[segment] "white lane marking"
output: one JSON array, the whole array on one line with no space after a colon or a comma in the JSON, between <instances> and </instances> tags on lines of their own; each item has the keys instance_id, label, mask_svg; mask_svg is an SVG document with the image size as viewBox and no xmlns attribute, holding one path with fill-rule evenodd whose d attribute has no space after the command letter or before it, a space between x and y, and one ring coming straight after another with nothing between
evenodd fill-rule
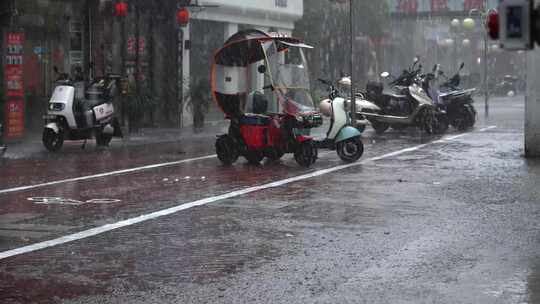
<instances>
[{"instance_id":1,"label":"white lane marking","mask_svg":"<svg viewBox=\"0 0 540 304\"><path fill-rule=\"evenodd\" d=\"M87 238L108 232L114 230L176 213L188 209L231 198L267 189L274 188L296 182L328 174L334 172L362 165L366 163L391 157L409 152L416 151L433 143L424 144L409 148L404 149L368 159L361 162L352 163L316 171L302 175L273 182L261 185L234 191L220 195L202 199L144 215L110 224L90 229L58 238L14 249L2 252L0 252L0 260L36 251Z\"/></svg>"},{"instance_id":2,"label":"white lane marking","mask_svg":"<svg viewBox=\"0 0 540 304\"><path fill-rule=\"evenodd\" d=\"M449 137L444 138L433 142L434 143L443 143L455 140L456 139L466 136L471 133L463 133L461 134ZM485 132L492 129L496 128L496 126L488 126L490 127L486 127L479 130L478 132Z\"/></svg>"},{"instance_id":3,"label":"white lane marking","mask_svg":"<svg viewBox=\"0 0 540 304\"><path fill-rule=\"evenodd\" d=\"M209 155L205 156L177 161L150 165L126 169L85 176L54 181L45 183L38 184L5 189L0 190L0 194L11 193L26 190L44 187L54 185L65 183L87 180L110 176L118 175L140 171L164 167L170 166L202 160L214 158L217 156L215 155Z\"/></svg>"},{"instance_id":4,"label":"white lane marking","mask_svg":"<svg viewBox=\"0 0 540 304\"><path fill-rule=\"evenodd\" d=\"M58 197L31 197L26 199L39 205L63 205L78 206L86 204L111 204L121 202L121 200L117 199L109 199L105 198L95 199L85 200L87 201L81 201L73 199Z\"/></svg>"},{"instance_id":5,"label":"white lane marking","mask_svg":"<svg viewBox=\"0 0 540 304\"><path fill-rule=\"evenodd\" d=\"M202 160L214 158L217 156L215 155L209 155L200 157L172 162L162 163L138 167L126 169L98 174L79 177L60 180L32 185L23 186L5 189L0 189L0 194L12 193L32 189L55 185L72 182L88 180L93 179L110 176L118 175L140 171L176 165L186 163ZM444 139L438 140L432 143L441 143L445 142L449 140L453 140L460 137L465 136L470 133L466 133ZM489 129L496 128L495 125L487 128L481 129L480 132L483 132ZM318 154L320 156L331 154L331 152L325 152Z\"/></svg>"}]
</instances>

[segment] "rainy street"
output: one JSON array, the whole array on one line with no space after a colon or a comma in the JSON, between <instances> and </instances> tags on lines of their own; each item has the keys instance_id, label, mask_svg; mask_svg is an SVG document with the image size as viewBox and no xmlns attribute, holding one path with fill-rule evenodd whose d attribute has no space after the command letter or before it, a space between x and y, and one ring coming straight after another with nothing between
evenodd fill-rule
<instances>
[{"instance_id":1,"label":"rainy street","mask_svg":"<svg viewBox=\"0 0 540 304\"><path fill-rule=\"evenodd\" d=\"M0 0L0 304L249 304L388 304L540 304L540 0Z\"/></svg>"},{"instance_id":2,"label":"rainy street","mask_svg":"<svg viewBox=\"0 0 540 304\"><path fill-rule=\"evenodd\" d=\"M232 166L223 166L214 155L215 133L209 132L175 141L126 145L114 140L110 149L95 149L92 141L84 151L77 142L68 142L60 153L50 154L37 144L23 147L25 153L9 150L2 162L0 202L0 303L11 303L540 303L539 161L523 159L523 96L491 99L489 120L484 117L483 100L477 97L478 120L476 128L461 134L452 129L443 136L429 136L413 129L376 134L369 127L362 137L366 151L358 163L344 164L333 151L320 151L317 163L309 169L300 168L289 154L279 161L250 166L242 159Z\"/></svg>"}]
</instances>

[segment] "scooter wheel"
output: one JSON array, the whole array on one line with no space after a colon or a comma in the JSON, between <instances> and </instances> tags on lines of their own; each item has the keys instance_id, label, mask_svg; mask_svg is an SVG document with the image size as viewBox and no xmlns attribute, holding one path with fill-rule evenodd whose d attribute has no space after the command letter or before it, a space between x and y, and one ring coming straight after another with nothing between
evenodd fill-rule
<instances>
[{"instance_id":1,"label":"scooter wheel","mask_svg":"<svg viewBox=\"0 0 540 304\"><path fill-rule=\"evenodd\" d=\"M427 108L424 112L422 119L422 122L424 130L427 134L432 135L430 134L435 134L438 127L438 124L436 119L435 114L432 110L428 109Z\"/></svg>"},{"instance_id":2,"label":"scooter wheel","mask_svg":"<svg viewBox=\"0 0 540 304\"><path fill-rule=\"evenodd\" d=\"M460 108L458 114L460 119L456 119L455 126L459 131L465 131L470 128L471 128L475 125L476 121L476 111L470 106L465 106Z\"/></svg>"},{"instance_id":3,"label":"scooter wheel","mask_svg":"<svg viewBox=\"0 0 540 304\"><path fill-rule=\"evenodd\" d=\"M435 117L435 126L433 129L434 133L437 134L442 134L446 133L449 127L449 120L447 115L445 114L437 114Z\"/></svg>"},{"instance_id":4,"label":"scooter wheel","mask_svg":"<svg viewBox=\"0 0 540 304\"><path fill-rule=\"evenodd\" d=\"M107 134L100 131L96 136L96 142L97 146L100 146L107 147L110 143L112 139L112 134Z\"/></svg>"},{"instance_id":5,"label":"scooter wheel","mask_svg":"<svg viewBox=\"0 0 540 304\"><path fill-rule=\"evenodd\" d=\"M361 137L357 136L338 143L337 144L337 151L338 155L344 162L351 163L356 162L363 155L364 151L364 146Z\"/></svg>"},{"instance_id":6,"label":"scooter wheel","mask_svg":"<svg viewBox=\"0 0 540 304\"><path fill-rule=\"evenodd\" d=\"M318 152L314 142L310 140L311 141L306 141L299 144L299 145L294 153L294 157L296 161L300 166L305 167L309 167L314 164L318 156Z\"/></svg>"},{"instance_id":7,"label":"scooter wheel","mask_svg":"<svg viewBox=\"0 0 540 304\"><path fill-rule=\"evenodd\" d=\"M225 165L230 165L234 163L238 159L239 155L234 141L229 135L225 135L219 137L216 142L215 147L218 159Z\"/></svg>"},{"instance_id":8,"label":"scooter wheel","mask_svg":"<svg viewBox=\"0 0 540 304\"><path fill-rule=\"evenodd\" d=\"M374 120L373 121L372 119L371 124L373 128L377 134L383 134L390 126L389 124L381 122Z\"/></svg>"},{"instance_id":9,"label":"scooter wheel","mask_svg":"<svg viewBox=\"0 0 540 304\"><path fill-rule=\"evenodd\" d=\"M64 140L62 132L57 133L50 129L44 129L42 137L42 141L47 150L51 151L52 152L56 152L61 149Z\"/></svg>"}]
</instances>

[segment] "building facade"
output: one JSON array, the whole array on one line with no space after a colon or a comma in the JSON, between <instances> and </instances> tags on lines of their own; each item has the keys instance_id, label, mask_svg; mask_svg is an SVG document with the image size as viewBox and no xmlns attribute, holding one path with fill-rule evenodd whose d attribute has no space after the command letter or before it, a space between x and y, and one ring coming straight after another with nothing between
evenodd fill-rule
<instances>
[{"instance_id":1,"label":"building facade","mask_svg":"<svg viewBox=\"0 0 540 304\"><path fill-rule=\"evenodd\" d=\"M138 123L138 127L149 126L177 127L191 125L193 121L194 104L200 101L190 99L191 91L202 82L209 82L211 55L236 31L247 28L277 31L289 34L293 31L295 22L303 17L303 0L207 0L191 1L190 11L191 19L187 26L181 27L175 18L182 1L176 0L151 1L141 0L123 0L127 5L126 15L118 15L115 5L121 0L5 0L0 3L2 42L2 71L0 75L5 91L7 81L8 51L6 44L9 33L23 33L22 49L23 123L23 134L40 133L42 125L41 116L45 113L48 99L53 89L56 76L54 67L63 72L71 73L80 68L88 81L112 73L125 76L129 84L126 95L115 101L124 124ZM206 100L210 112L206 119L222 119L212 101ZM6 120L6 112L1 117Z\"/></svg>"}]
</instances>

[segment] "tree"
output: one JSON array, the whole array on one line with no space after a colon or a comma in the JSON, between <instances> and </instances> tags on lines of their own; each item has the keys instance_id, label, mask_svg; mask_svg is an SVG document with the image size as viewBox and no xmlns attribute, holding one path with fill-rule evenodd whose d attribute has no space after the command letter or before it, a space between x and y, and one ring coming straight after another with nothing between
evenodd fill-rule
<instances>
[{"instance_id":1,"label":"tree","mask_svg":"<svg viewBox=\"0 0 540 304\"><path fill-rule=\"evenodd\" d=\"M345 59L350 57L350 47L349 8L348 1L324 0L305 0L304 18L297 23L293 36L301 37L308 43L315 46L315 50L308 52L308 59L312 72L313 79L323 76L327 78L337 79L342 73L349 74L350 70L349 60ZM389 9L386 1L353 1L354 13L355 59L356 63L354 72L355 78L361 83L365 82L368 66L372 63L371 52L373 48L372 41L379 40L387 32L389 21Z\"/></svg>"}]
</instances>

